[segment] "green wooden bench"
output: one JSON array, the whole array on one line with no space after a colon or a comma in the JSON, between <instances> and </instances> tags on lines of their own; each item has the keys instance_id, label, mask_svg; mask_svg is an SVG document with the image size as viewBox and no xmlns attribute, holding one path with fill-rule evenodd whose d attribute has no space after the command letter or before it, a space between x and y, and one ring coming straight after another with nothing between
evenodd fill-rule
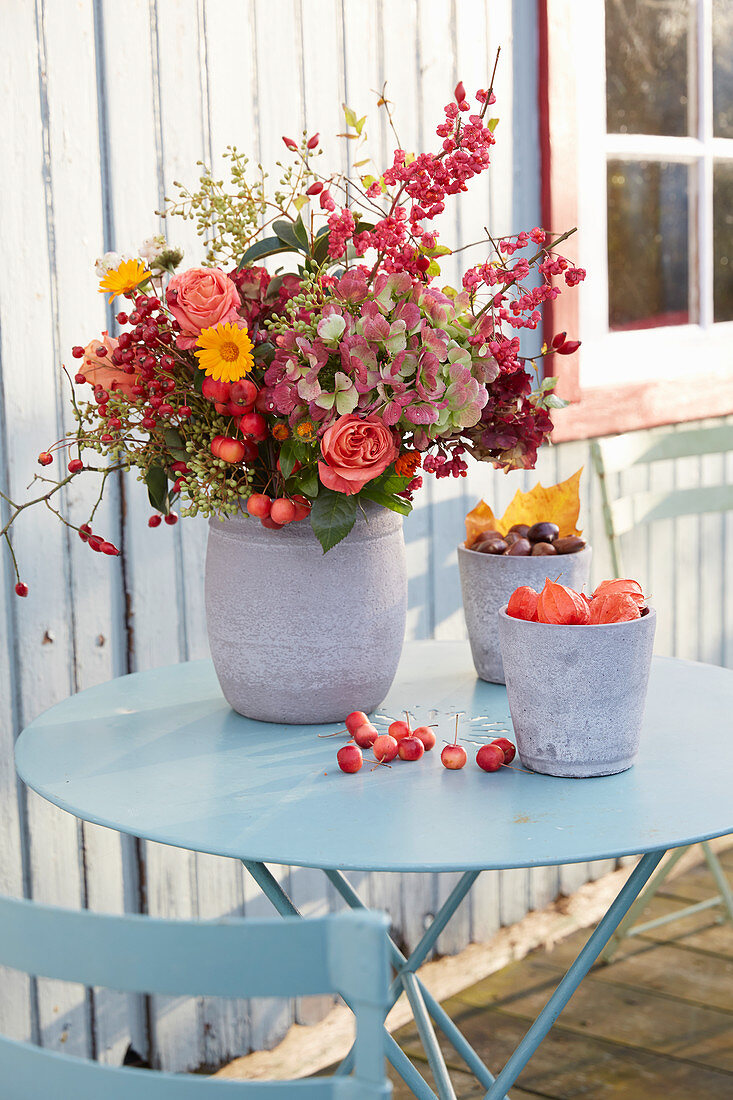
<instances>
[{"instance_id":1,"label":"green wooden bench","mask_svg":"<svg viewBox=\"0 0 733 1100\"><path fill-rule=\"evenodd\" d=\"M719 455L733 450L733 424L722 423L714 426L680 430L655 430L636 432L595 440L591 444L592 461L599 481L603 517L615 577L625 576L620 539L633 529L660 521L684 516L733 511L733 485L727 484L654 492L646 491L612 498L607 477L636 466L653 464L660 461L707 455ZM654 928L707 909L723 906L723 917L733 922L733 893L718 859L708 842L702 844L705 859L719 890L717 895L663 917L637 925L635 922L689 846L677 849L657 871L618 927L601 956L608 963L624 937L639 935Z\"/></svg>"}]
</instances>

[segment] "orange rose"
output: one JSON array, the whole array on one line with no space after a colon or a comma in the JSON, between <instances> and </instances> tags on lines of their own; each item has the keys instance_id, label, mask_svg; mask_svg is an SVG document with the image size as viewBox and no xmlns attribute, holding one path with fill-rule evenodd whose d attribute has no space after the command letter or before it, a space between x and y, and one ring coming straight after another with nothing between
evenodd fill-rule
<instances>
[{"instance_id":1,"label":"orange rose","mask_svg":"<svg viewBox=\"0 0 733 1100\"><path fill-rule=\"evenodd\" d=\"M193 268L173 277L169 283L166 294L168 307L182 329L175 342L180 349L190 349L194 347L202 330L238 320L241 299L234 283L224 272L217 268Z\"/></svg>"},{"instance_id":2,"label":"orange rose","mask_svg":"<svg viewBox=\"0 0 733 1100\"><path fill-rule=\"evenodd\" d=\"M321 450L323 461L319 460L318 466L320 481L329 489L349 495L357 494L366 483L380 476L397 457L398 449L391 432L375 414L361 418L352 414L341 416L324 434L321 441Z\"/></svg>"},{"instance_id":3,"label":"orange rose","mask_svg":"<svg viewBox=\"0 0 733 1100\"><path fill-rule=\"evenodd\" d=\"M122 367L116 366L111 362L112 353L118 346L118 338L110 337L105 330L100 338L93 340L85 347L80 369L87 381L93 386L100 386L110 393L114 384L117 392L121 392L128 398L132 397L132 386L138 382L138 374L127 374ZM101 346L107 349L106 355L101 356L96 352Z\"/></svg>"}]
</instances>

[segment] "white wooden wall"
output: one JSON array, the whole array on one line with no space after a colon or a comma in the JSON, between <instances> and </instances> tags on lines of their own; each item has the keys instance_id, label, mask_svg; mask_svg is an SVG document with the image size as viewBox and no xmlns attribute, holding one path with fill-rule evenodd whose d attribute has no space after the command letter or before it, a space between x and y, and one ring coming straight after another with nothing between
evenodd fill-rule
<instances>
[{"instance_id":1,"label":"white wooden wall","mask_svg":"<svg viewBox=\"0 0 733 1100\"><path fill-rule=\"evenodd\" d=\"M497 45L503 46L497 89L500 138L490 179L474 188L455 217L455 233L467 241L489 220L496 233L529 227L539 221L534 4L498 0L17 0L3 0L0 57L3 102L0 114L0 485L21 498L40 450L69 426L58 363L110 322L89 261L108 248L131 249L159 227L155 214L174 179L195 180L196 162L233 143L270 165L282 150L280 135L320 130L328 155L345 166L346 151L333 136L342 128L341 102L366 111L385 79L406 150L424 146L459 77L471 88L485 86ZM9 560L0 554L0 889L65 906L180 916L268 913L269 907L235 862L132 841L73 819L17 785L12 764L12 745L21 726L70 693L127 672L207 654L201 581L206 526L190 522L149 531L146 495L133 483L113 488L98 526L125 551L114 561L88 552L45 514L26 516L16 525L15 544L32 595L16 600ZM118 1064L129 1042L157 1065L176 1070L212 1065L277 1039L294 1018L305 1023L323 1011L323 1003L245 1005L204 1000L138 999L0 972L0 1030ZM733 542L733 517L665 524L630 544L628 562L653 593L660 613L658 650L733 665L733 586L723 564ZM409 558L409 636L463 637L455 551L465 513L481 494L501 509L518 486L527 487L536 475L501 475L476 467L464 483L431 482L406 527ZM438 946L453 952L607 869L603 864L484 875ZM361 881L371 903L388 909L399 937L412 945L452 885L451 876L375 875ZM336 905L315 871L283 869L282 879L306 914ZM657 487L718 481L726 468L722 459L672 463L654 474ZM539 471L546 484L589 462L585 443L543 453ZM603 545L596 490L589 473L585 477L586 523L597 549ZM172 224L170 239L185 246L189 264L200 256L188 225ZM383 122L372 126L374 154L384 162L390 146ZM74 487L65 503L76 516L89 506L88 491ZM609 572L599 551L595 575Z\"/></svg>"}]
</instances>

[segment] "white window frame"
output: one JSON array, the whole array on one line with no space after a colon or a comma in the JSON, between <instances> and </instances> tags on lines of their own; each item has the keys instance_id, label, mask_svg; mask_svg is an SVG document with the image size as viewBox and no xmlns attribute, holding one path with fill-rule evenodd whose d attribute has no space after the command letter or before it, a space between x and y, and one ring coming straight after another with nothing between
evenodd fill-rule
<instances>
[{"instance_id":1,"label":"white window frame","mask_svg":"<svg viewBox=\"0 0 733 1100\"><path fill-rule=\"evenodd\" d=\"M716 159L733 160L733 139L713 138L712 27L712 0L698 0L692 18L696 34L691 51L691 66L696 75L697 136L681 137L606 133L605 0L591 0L573 7L575 52L577 58L578 208L578 262L589 271L579 301L579 331L583 342L579 380L582 388L689 377L693 373L733 368L733 322L713 322L713 166ZM677 161L695 166L695 185L690 194L690 215L698 222L690 244L691 292L695 295L698 323L610 332L608 322L607 204L607 161L610 156L650 161Z\"/></svg>"}]
</instances>

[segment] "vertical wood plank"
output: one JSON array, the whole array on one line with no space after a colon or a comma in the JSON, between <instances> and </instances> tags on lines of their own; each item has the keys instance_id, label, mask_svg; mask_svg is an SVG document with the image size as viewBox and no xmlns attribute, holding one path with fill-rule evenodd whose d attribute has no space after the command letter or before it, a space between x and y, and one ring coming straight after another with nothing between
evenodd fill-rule
<instances>
[{"instance_id":1,"label":"vertical wood plank","mask_svg":"<svg viewBox=\"0 0 733 1100\"><path fill-rule=\"evenodd\" d=\"M38 452L60 436L63 428L58 370L59 336L58 289L54 229L56 208L51 161L45 5L40 1L34 5L14 5L3 19L3 79L12 90L15 104L22 95L23 108L3 111L2 143L10 158L0 181L0 232L4 270L13 272L12 286L5 283L0 291L4 372L7 484L15 500L28 499L27 484L35 469ZM33 521L17 524L15 546L30 593L16 619L17 718L21 726L74 689L73 606L71 602L67 530L49 518L43 528L43 555L38 554L39 530ZM34 898L76 908L84 899L83 875L78 856L79 823L30 793L27 798L30 862L30 887ZM39 1037L45 1046L83 1055L92 1053L88 994L81 986L39 980L36 986ZM91 64L89 43L81 43Z\"/></svg>"}]
</instances>

